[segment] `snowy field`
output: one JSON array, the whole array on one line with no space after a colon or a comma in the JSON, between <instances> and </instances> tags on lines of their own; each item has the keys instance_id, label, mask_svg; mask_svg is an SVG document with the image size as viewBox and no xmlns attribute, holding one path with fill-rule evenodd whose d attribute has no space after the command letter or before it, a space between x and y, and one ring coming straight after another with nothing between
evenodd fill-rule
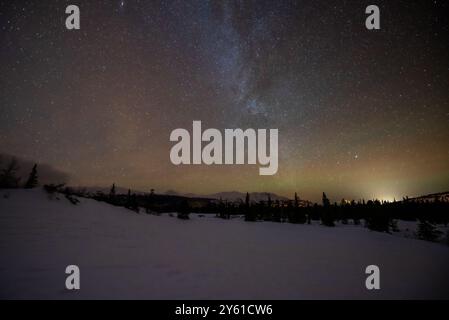
<instances>
[{"instance_id":1,"label":"snowy field","mask_svg":"<svg viewBox=\"0 0 449 320\"><path fill-rule=\"evenodd\" d=\"M93 298L177 299L344 299L348 298L371 299L449 298L449 246L375 232L349 225L328 228L316 225L298 225L266 222L250 223L240 219L222 220L212 216L200 217L193 215L191 220L185 221L166 215L158 216L139 214L90 199L81 199L78 205L72 205L64 196L51 200L43 190L2 190L0 194L0 298L76 299ZM65 290L65 267L72 264L79 265L81 272L81 289L77 291ZM381 290L369 291L365 288L365 267L371 264L379 265Z\"/></svg>"}]
</instances>

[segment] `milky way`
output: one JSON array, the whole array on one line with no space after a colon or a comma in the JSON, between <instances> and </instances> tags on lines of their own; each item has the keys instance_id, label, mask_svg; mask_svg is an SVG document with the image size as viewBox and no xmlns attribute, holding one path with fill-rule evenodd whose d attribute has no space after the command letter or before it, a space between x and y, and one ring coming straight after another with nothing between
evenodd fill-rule
<instances>
[{"instance_id":1,"label":"milky way","mask_svg":"<svg viewBox=\"0 0 449 320\"><path fill-rule=\"evenodd\" d=\"M178 192L209 193L223 191L270 191L291 197L296 190L301 197L316 200L324 190L333 199L378 197L386 199L449 190L449 62L448 25L443 1L227 1L77 1L81 14L81 30L65 29L65 1L0 1L0 60L0 152L51 165L70 174L71 185L107 186L114 182L118 185L146 191L153 187L158 193L172 188ZM193 120L201 120L204 126L216 128L279 128L279 171L274 177L258 176L258 166L174 166L169 160L170 132L176 128L191 128ZM365 27L365 7L373 3L379 6L381 13L381 30L368 31Z\"/></svg>"}]
</instances>

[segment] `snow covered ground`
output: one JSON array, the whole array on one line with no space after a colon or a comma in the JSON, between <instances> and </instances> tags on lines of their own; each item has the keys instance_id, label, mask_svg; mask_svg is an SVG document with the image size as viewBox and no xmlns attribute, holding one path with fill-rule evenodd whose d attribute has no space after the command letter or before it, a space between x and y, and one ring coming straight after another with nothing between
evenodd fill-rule
<instances>
[{"instance_id":1,"label":"snow covered ground","mask_svg":"<svg viewBox=\"0 0 449 320\"><path fill-rule=\"evenodd\" d=\"M51 201L43 190L1 190L0 195L0 298L78 299L87 298L188 299L272 299L359 298L364 299L449 298L449 246L373 232L363 228L347 225L330 228L314 225L297 225L266 222L254 223L245 222L240 219L222 220L212 216L202 217L195 216L187 222L167 215L157 216L139 214L90 199L82 199L78 205L73 205L62 195ZM72 264L79 265L81 272L81 289L77 291L65 290L65 267ZM369 291L365 288L365 267L371 264L379 265L381 290Z\"/></svg>"}]
</instances>

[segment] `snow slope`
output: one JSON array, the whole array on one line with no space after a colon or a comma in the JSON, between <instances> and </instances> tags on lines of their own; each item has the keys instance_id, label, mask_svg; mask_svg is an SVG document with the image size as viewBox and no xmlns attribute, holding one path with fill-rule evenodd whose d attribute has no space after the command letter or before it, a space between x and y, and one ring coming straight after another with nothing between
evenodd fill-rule
<instances>
[{"instance_id":1,"label":"snow slope","mask_svg":"<svg viewBox=\"0 0 449 320\"><path fill-rule=\"evenodd\" d=\"M191 220L183 221L166 215L156 216L134 213L126 209L84 198L76 207L59 194L59 200L50 200L42 190L2 190L0 194L0 298L78 299L87 298L186 299L270 299L359 298L363 299L394 298L449 298L449 246L387 235L349 226L330 228L319 226L270 223L251 223L236 219L228 221L215 218L194 216ZM79 265L81 272L81 289L77 291L65 290L65 267L71 264ZM381 290L369 291L365 288L365 267L370 264L379 265L381 272Z\"/></svg>"}]
</instances>

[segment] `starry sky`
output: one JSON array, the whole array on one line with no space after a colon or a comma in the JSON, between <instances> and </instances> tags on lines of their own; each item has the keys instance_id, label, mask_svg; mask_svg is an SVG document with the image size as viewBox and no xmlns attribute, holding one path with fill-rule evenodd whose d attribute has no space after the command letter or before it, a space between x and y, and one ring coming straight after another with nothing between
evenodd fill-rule
<instances>
[{"instance_id":1,"label":"starry sky","mask_svg":"<svg viewBox=\"0 0 449 320\"><path fill-rule=\"evenodd\" d=\"M142 0L104 1L0 1L0 152L48 165L69 175L69 184L83 186L109 186L114 182L120 186L146 191L153 188L160 193L170 190L186 193L206 194L222 191L268 191L291 197L295 191L304 199L318 200L324 190L331 199L376 197L386 200L449 190L449 24L444 12L449 6L445 1L247 1L146 1ZM175 166L170 161L170 132L177 128L191 129L193 120L201 120L204 128L279 128L279 170L275 176L259 176L258 165L210 166ZM365 28L365 8L371 4L379 5L381 15L381 30L370 31ZM81 30L65 29L65 7L70 4L78 5L81 12Z\"/></svg>"}]
</instances>

